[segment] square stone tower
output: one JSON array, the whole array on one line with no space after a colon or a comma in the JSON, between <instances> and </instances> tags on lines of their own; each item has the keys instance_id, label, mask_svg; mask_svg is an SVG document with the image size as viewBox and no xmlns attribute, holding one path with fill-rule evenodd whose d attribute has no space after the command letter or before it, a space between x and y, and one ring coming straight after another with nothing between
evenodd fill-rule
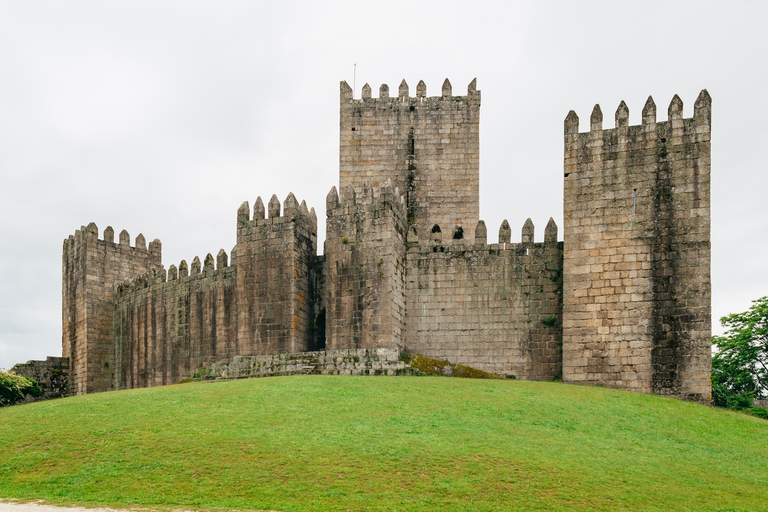
<instances>
[{"instance_id":1,"label":"square stone tower","mask_svg":"<svg viewBox=\"0 0 768 512\"><path fill-rule=\"evenodd\" d=\"M642 125L628 126L628 109L623 101L616 112L614 129L603 129L603 116L598 104L592 112L589 132L578 133L578 118L572 110L565 121L564 202L563 379L567 382L597 384L695 400L709 400L711 364L710 179L711 98L705 89L696 100L693 118L683 119L683 103L676 95L669 106L667 122L656 122L656 106L650 96L642 113Z\"/></svg>"},{"instance_id":2,"label":"square stone tower","mask_svg":"<svg viewBox=\"0 0 768 512\"><path fill-rule=\"evenodd\" d=\"M468 238L474 238L474 229L479 219L479 121L480 91L476 91L476 79L469 84L466 96L453 96L450 82L446 79L439 97L427 97L425 82L419 81L415 97L409 97L409 87L403 79L396 97L390 98L387 84L380 86L379 98L372 98L368 83L362 88L362 100L353 99L353 92L346 82L341 82L340 151L340 191L352 186L359 197L367 180L374 189L382 188L387 180L406 197L408 223L425 236L436 223L444 230L451 230L460 225Z\"/></svg>"}]
</instances>

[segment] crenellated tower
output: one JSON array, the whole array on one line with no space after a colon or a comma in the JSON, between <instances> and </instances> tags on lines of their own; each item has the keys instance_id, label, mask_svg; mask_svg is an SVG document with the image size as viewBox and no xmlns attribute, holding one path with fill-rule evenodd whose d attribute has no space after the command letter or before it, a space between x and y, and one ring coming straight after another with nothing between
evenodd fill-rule
<instances>
[{"instance_id":1,"label":"crenellated tower","mask_svg":"<svg viewBox=\"0 0 768 512\"><path fill-rule=\"evenodd\" d=\"M380 86L378 98L373 98L368 83L362 88L362 99L354 99L352 90L346 82L341 81L340 108L340 191L352 186L357 194L361 194L366 180L375 190L388 181L402 192L406 200L408 222L424 237L435 223L446 228L462 225L469 228L468 236L474 236L471 231L479 220L479 112L481 95L474 80L469 84L466 96L453 96L451 83L446 78L440 96L427 97L425 82L419 81L415 97L409 96L409 88L404 79L400 84L397 97L390 97L387 84Z\"/></svg>"},{"instance_id":2,"label":"crenellated tower","mask_svg":"<svg viewBox=\"0 0 768 512\"><path fill-rule=\"evenodd\" d=\"M70 358L70 384L73 394L81 394L112 389L115 364L114 349L112 336L113 300L116 284L149 272L161 270L161 241L156 239L147 246L144 236L140 234L136 237L134 246L130 246L130 235L124 229L119 235L119 243L114 243L114 230L110 227L105 228L102 241L98 237L98 228L95 223L90 223L87 227L83 227L64 241L62 263L62 356Z\"/></svg>"},{"instance_id":3,"label":"crenellated tower","mask_svg":"<svg viewBox=\"0 0 768 512\"><path fill-rule=\"evenodd\" d=\"M317 219L314 209L309 210L303 200L300 205L290 192L282 206L274 194L269 202L266 211L261 198L257 198L252 217L248 203L244 202L238 211L237 222L237 344L240 355L273 354L284 352L296 352L314 349L315 337L315 276L317 245Z\"/></svg>"},{"instance_id":4,"label":"crenellated tower","mask_svg":"<svg viewBox=\"0 0 768 512\"><path fill-rule=\"evenodd\" d=\"M629 126L629 110L623 101L616 111L614 129L604 129L602 111L597 104L590 116L590 131L579 134L578 117L572 110L565 119L564 196L565 230L564 274L563 377L566 382L597 384L698 400L709 400L711 363L710 184L711 98L705 89L695 102L693 118L683 118L683 103L677 95L670 102L667 121L656 122L656 105L650 96L642 112L642 124Z\"/></svg>"},{"instance_id":5,"label":"crenellated tower","mask_svg":"<svg viewBox=\"0 0 768 512\"><path fill-rule=\"evenodd\" d=\"M326 345L328 349L367 348L400 348L404 347L405 307L404 285L405 267L405 239L407 226L405 201L397 187L386 181L381 188L376 190L366 181L358 194L350 184L343 190L340 199L334 186L326 199L327 233L324 262L326 319Z\"/></svg>"}]
</instances>

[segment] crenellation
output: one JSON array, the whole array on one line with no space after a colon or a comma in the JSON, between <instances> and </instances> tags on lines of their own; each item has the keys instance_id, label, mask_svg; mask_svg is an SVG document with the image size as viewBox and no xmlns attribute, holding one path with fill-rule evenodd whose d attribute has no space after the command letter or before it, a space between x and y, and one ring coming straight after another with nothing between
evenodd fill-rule
<instances>
[{"instance_id":1,"label":"crenellation","mask_svg":"<svg viewBox=\"0 0 768 512\"><path fill-rule=\"evenodd\" d=\"M534 243L534 225L531 219L529 217L524 224L522 228L521 239L521 243L525 245Z\"/></svg>"},{"instance_id":2,"label":"crenellation","mask_svg":"<svg viewBox=\"0 0 768 512\"><path fill-rule=\"evenodd\" d=\"M258 196L254 205L253 220L261 220L265 219L265 215L266 211L262 200L260 196Z\"/></svg>"},{"instance_id":3,"label":"crenellation","mask_svg":"<svg viewBox=\"0 0 768 512\"><path fill-rule=\"evenodd\" d=\"M417 85L417 95L416 93L417 98L425 98L427 93L426 86L425 82L422 80L420 80Z\"/></svg>"},{"instance_id":4,"label":"crenellation","mask_svg":"<svg viewBox=\"0 0 768 512\"><path fill-rule=\"evenodd\" d=\"M211 253L208 253L204 259L203 268L203 273L208 274L212 273L215 269L215 262L213 257ZM194 266L194 260L193 263Z\"/></svg>"},{"instance_id":5,"label":"crenellation","mask_svg":"<svg viewBox=\"0 0 768 512\"><path fill-rule=\"evenodd\" d=\"M590 117L590 132L598 132L602 131L603 115L599 104L596 104L594 107Z\"/></svg>"},{"instance_id":6,"label":"crenellation","mask_svg":"<svg viewBox=\"0 0 768 512\"><path fill-rule=\"evenodd\" d=\"M250 206L248 201L244 201L238 209L237 213L238 225L242 222L246 222L250 220Z\"/></svg>"},{"instance_id":7,"label":"crenellation","mask_svg":"<svg viewBox=\"0 0 768 512\"><path fill-rule=\"evenodd\" d=\"M228 258L226 253L223 248L217 253L216 262L216 270L222 270L228 266Z\"/></svg>"},{"instance_id":8,"label":"crenellation","mask_svg":"<svg viewBox=\"0 0 768 512\"><path fill-rule=\"evenodd\" d=\"M445 99L452 97L452 86L448 78L446 78L442 86L442 98Z\"/></svg>"},{"instance_id":9,"label":"crenellation","mask_svg":"<svg viewBox=\"0 0 768 512\"><path fill-rule=\"evenodd\" d=\"M404 78L399 85L398 96L401 100L406 100L409 96L409 88Z\"/></svg>"},{"instance_id":10,"label":"crenellation","mask_svg":"<svg viewBox=\"0 0 768 512\"><path fill-rule=\"evenodd\" d=\"M629 110L625 102L622 100L619 105L616 111L615 116L615 127L617 128L628 127Z\"/></svg>"},{"instance_id":11,"label":"crenellation","mask_svg":"<svg viewBox=\"0 0 768 512\"><path fill-rule=\"evenodd\" d=\"M483 220L479 220L475 228L475 244L487 245L487 229L485 224Z\"/></svg>"},{"instance_id":12,"label":"crenellation","mask_svg":"<svg viewBox=\"0 0 768 512\"><path fill-rule=\"evenodd\" d=\"M511 243L511 228L507 220L508 219L504 219L499 229L498 238L498 244L507 244Z\"/></svg>"},{"instance_id":13,"label":"crenellation","mask_svg":"<svg viewBox=\"0 0 768 512\"><path fill-rule=\"evenodd\" d=\"M280 217L281 205L279 200L275 194L273 194L268 204L268 211L270 219Z\"/></svg>"}]
</instances>

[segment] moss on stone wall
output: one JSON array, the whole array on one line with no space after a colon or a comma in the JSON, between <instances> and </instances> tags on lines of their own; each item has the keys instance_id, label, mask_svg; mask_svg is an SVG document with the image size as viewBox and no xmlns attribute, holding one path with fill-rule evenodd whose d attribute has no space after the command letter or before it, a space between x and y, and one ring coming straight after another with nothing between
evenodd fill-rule
<instances>
[{"instance_id":1,"label":"moss on stone wall","mask_svg":"<svg viewBox=\"0 0 768 512\"><path fill-rule=\"evenodd\" d=\"M403 353L400 358L412 367L418 373L416 374L481 379L504 379L505 377L467 366L455 364L445 361L430 358L417 354L411 354Z\"/></svg>"}]
</instances>

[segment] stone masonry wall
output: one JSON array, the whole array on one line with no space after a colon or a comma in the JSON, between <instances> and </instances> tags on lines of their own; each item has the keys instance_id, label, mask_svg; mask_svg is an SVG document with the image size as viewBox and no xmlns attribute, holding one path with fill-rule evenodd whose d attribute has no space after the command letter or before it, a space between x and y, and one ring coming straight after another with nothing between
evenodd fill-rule
<instances>
[{"instance_id":1,"label":"stone masonry wall","mask_svg":"<svg viewBox=\"0 0 768 512\"><path fill-rule=\"evenodd\" d=\"M353 92L346 82L341 82L340 149L340 191L351 185L359 195L366 180L374 188L380 188L388 179L407 199L409 224L415 225L421 237L436 223L445 228L464 225L470 237L479 217L479 121L480 91L476 91L476 80L469 84L466 96L453 96L450 82L446 79L439 97L427 97L425 82L419 81L415 97L410 97L408 86L403 79L396 97L390 98L387 84L381 86L378 98L372 98L368 83L363 87L361 100L353 100Z\"/></svg>"},{"instance_id":2,"label":"stone masonry wall","mask_svg":"<svg viewBox=\"0 0 768 512\"><path fill-rule=\"evenodd\" d=\"M562 298L561 290L562 244L557 242L557 227L552 219L546 227L544 244L533 242L534 227L529 218L523 229L522 243L510 244L511 232L506 219L499 231L499 243L487 245L486 226L482 221L478 222L475 239L453 239L451 233L433 232L428 240L416 240L415 231L408 236L406 288L407 307L406 350L410 352L528 380L549 380L559 377L561 369L560 358Z\"/></svg>"},{"instance_id":3,"label":"stone masonry wall","mask_svg":"<svg viewBox=\"0 0 768 512\"><path fill-rule=\"evenodd\" d=\"M314 208L309 212L304 201L299 205L292 193L284 201L284 214L280 215L281 204L275 195L268 204L268 218L260 197L256 201L252 220L248 203L243 203L238 212L237 235L237 339L239 355L271 354L307 351L315 348L317 311L316 269L317 255L317 219Z\"/></svg>"},{"instance_id":4,"label":"stone masonry wall","mask_svg":"<svg viewBox=\"0 0 768 512\"><path fill-rule=\"evenodd\" d=\"M141 234L136 237L135 247L130 247L130 235L124 229L119 236L119 243L114 243L114 231L110 226L104 230L104 240L98 240L98 227L93 222L64 241L62 263L62 355L70 360L70 383L73 395L111 389L114 364L112 334L113 295L115 284L161 267L161 242L155 239L147 248L145 238Z\"/></svg>"},{"instance_id":5,"label":"stone masonry wall","mask_svg":"<svg viewBox=\"0 0 768 512\"><path fill-rule=\"evenodd\" d=\"M249 356L236 356L230 361L222 361L207 364L195 373L205 380L224 380L231 379L313 374L332 375L413 375L413 369L406 363L400 360L400 353L395 349L349 349L303 352L288 354Z\"/></svg>"},{"instance_id":6,"label":"stone masonry wall","mask_svg":"<svg viewBox=\"0 0 768 512\"><path fill-rule=\"evenodd\" d=\"M30 395L27 396L27 402L45 400L65 397L69 395L69 358L57 357L48 356L45 361L33 360L18 364L11 368L11 372L34 380L39 384L43 392L40 397L35 398Z\"/></svg>"},{"instance_id":7,"label":"stone masonry wall","mask_svg":"<svg viewBox=\"0 0 768 512\"><path fill-rule=\"evenodd\" d=\"M202 267L199 258L195 257L190 267L182 260L178 269L173 264L169 269L167 279L164 271L154 272L119 285L115 299L115 308L112 339L114 343L115 360L114 389L122 389L174 384L208 361L229 358L239 353L236 336L236 267L228 265L226 253L221 249L217 257L218 268L214 268L214 259L209 253Z\"/></svg>"},{"instance_id":8,"label":"stone masonry wall","mask_svg":"<svg viewBox=\"0 0 768 512\"><path fill-rule=\"evenodd\" d=\"M572 111L565 120L565 223L563 372L566 382L597 384L699 400L709 400L711 363L710 204L710 159L711 99L704 90L695 102L693 118L683 119L683 103L676 95L669 106L667 122L656 122L656 105L650 97L643 110L641 126L629 126L627 106L622 102L615 114L616 128L603 130L602 112L597 105L591 115L589 132L578 133L578 117Z\"/></svg>"},{"instance_id":9,"label":"stone masonry wall","mask_svg":"<svg viewBox=\"0 0 768 512\"><path fill-rule=\"evenodd\" d=\"M399 190L386 182L380 190L374 191L366 181L358 196L351 185L344 189L340 200L334 186L328 195L326 203L327 221L327 236L324 261L326 321L326 347L330 349L385 348L402 347L405 322L404 278L405 266L405 239L406 219L405 204Z\"/></svg>"}]
</instances>

